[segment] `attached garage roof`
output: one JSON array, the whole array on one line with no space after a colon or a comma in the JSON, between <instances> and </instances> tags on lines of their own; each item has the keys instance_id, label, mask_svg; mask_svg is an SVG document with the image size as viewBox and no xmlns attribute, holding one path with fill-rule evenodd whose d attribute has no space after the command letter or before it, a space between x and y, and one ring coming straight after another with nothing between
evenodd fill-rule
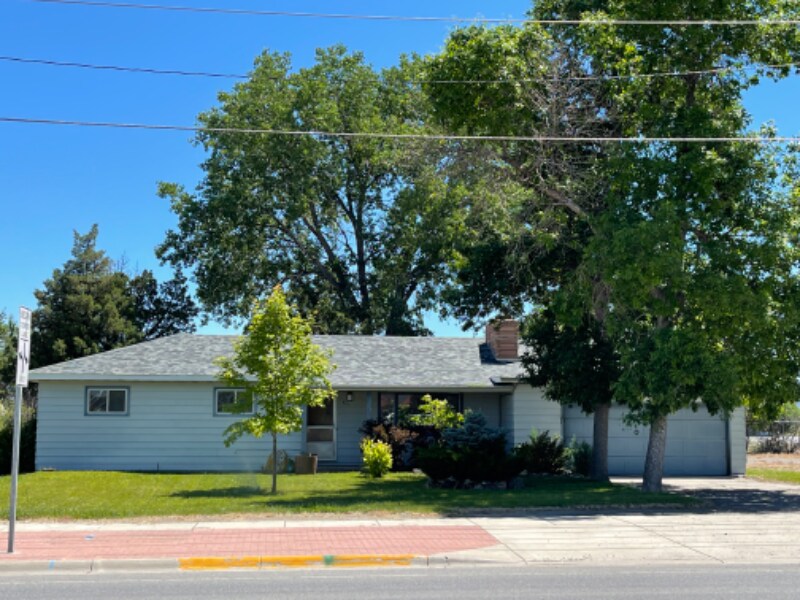
<instances>
[{"instance_id":1,"label":"attached garage roof","mask_svg":"<svg viewBox=\"0 0 800 600\"><path fill-rule=\"evenodd\" d=\"M482 339L468 338L344 336L314 336L314 343L333 351L333 362L338 366L331 378L334 387L341 389L378 389L493 388L496 382L515 381L521 370L519 361L496 361ZM215 381L218 371L213 362L216 357L232 355L236 336L179 334L33 370L29 373L31 381Z\"/></svg>"}]
</instances>

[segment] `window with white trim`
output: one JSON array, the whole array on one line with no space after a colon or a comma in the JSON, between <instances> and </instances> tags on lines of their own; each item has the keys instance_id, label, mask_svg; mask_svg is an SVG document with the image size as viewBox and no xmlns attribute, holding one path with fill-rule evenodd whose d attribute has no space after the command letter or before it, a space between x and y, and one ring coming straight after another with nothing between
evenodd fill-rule
<instances>
[{"instance_id":1,"label":"window with white trim","mask_svg":"<svg viewBox=\"0 0 800 600\"><path fill-rule=\"evenodd\" d=\"M255 413L255 402L253 401L249 411L235 411L234 407L244 400L245 390L243 389L225 388L215 389L215 414L222 415L250 415Z\"/></svg>"},{"instance_id":2,"label":"window with white trim","mask_svg":"<svg viewBox=\"0 0 800 600\"><path fill-rule=\"evenodd\" d=\"M92 387L87 389L86 398L86 413L89 415L128 415L128 388L108 388Z\"/></svg>"}]
</instances>

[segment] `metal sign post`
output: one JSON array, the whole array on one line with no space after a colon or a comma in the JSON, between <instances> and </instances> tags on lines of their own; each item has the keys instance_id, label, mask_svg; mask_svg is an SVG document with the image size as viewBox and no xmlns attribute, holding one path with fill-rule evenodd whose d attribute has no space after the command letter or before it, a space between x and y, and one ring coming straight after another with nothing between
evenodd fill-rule
<instances>
[{"instance_id":1,"label":"metal sign post","mask_svg":"<svg viewBox=\"0 0 800 600\"><path fill-rule=\"evenodd\" d=\"M23 390L28 384L28 374L30 362L30 344L32 317L30 310L24 307L20 307L18 334L16 385L12 449L11 483L8 540L8 553L14 553L14 547L19 468L20 436L23 395Z\"/></svg>"}]
</instances>

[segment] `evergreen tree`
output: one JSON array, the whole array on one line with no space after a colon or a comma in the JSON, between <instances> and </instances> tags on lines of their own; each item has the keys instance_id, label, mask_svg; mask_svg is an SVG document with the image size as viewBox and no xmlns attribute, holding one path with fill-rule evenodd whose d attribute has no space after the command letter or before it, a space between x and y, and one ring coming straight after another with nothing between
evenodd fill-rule
<instances>
[{"instance_id":1,"label":"evergreen tree","mask_svg":"<svg viewBox=\"0 0 800 600\"><path fill-rule=\"evenodd\" d=\"M98 228L95 224L88 233L81 235L75 231L71 258L44 283L44 288L35 292L38 305L33 315L32 366L36 367L81 357L181 331L193 331L197 310L186 289L185 282L179 274L177 279L159 286L149 270L132 278L122 271L115 269L109 257L96 247Z\"/></svg>"}]
</instances>

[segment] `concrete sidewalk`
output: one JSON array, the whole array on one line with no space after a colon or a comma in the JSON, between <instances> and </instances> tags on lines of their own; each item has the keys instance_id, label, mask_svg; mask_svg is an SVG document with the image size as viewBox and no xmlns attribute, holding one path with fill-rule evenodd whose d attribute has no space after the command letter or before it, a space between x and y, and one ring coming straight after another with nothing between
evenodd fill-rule
<instances>
[{"instance_id":1,"label":"concrete sidewalk","mask_svg":"<svg viewBox=\"0 0 800 600\"><path fill-rule=\"evenodd\" d=\"M800 487L723 478L668 480L669 487L713 499L701 509L654 509L624 508L576 511L528 511L517 515L481 516L440 519L275 520L171 522L144 524L113 522L19 523L16 554L0 554L0 571L97 571L115 569L189 569L348 566L495 564L516 565L569 562L634 564L651 563L800 563ZM740 511L732 502L737 496L746 499ZM0 533L0 548L6 548L7 532Z\"/></svg>"}]
</instances>

